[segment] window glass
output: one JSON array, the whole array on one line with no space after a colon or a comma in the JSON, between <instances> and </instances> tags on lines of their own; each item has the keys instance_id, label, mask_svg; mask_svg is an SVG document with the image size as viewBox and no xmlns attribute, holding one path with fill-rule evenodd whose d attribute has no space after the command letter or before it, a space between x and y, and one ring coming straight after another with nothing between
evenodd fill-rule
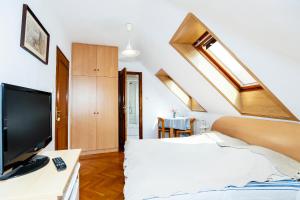
<instances>
[{"instance_id":1,"label":"window glass","mask_svg":"<svg viewBox=\"0 0 300 200\"><path fill-rule=\"evenodd\" d=\"M190 102L190 98L176 83L170 80L167 83L171 91L182 100L185 104L189 104Z\"/></svg>"},{"instance_id":2,"label":"window glass","mask_svg":"<svg viewBox=\"0 0 300 200\"><path fill-rule=\"evenodd\" d=\"M242 86L254 85L257 84L257 81L245 70L243 66L241 66L237 60L217 41L211 45L207 50L225 69L225 70L233 76L240 84Z\"/></svg>"}]
</instances>

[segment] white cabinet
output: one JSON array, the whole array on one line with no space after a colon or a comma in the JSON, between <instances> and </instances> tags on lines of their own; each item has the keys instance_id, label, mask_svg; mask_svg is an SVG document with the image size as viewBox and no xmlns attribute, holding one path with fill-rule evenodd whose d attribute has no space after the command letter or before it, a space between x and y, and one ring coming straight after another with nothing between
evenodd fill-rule
<instances>
[{"instance_id":1,"label":"white cabinet","mask_svg":"<svg viewBox=\"0 0 300 200\"><path fill-rule=\"evenodd\" d=\"M76 167L75 168L70 181L68 185L67 184L67 189L65 193L64 192L64 196L63 200L75 200L79 199L79 175L80 163L77 163Z\"/></svg>"},{"instance_id":2,"label":"white cabinet","mask_svg":"<svg viewBox=\"0 0 300 200\"><path fill-rule=\"evenodd\" d=\"M0 199L3 200L9 199L28 200L72 200L79 199L79 171L80 167L79 158L81 151L82 150L76 149L72 150L50 151L44 151L39 154L47 156L50 158L50 162L44 167L38 170L28 174L5 181L0 181ZM65 162L68 167L64 170L58 172L55 167L51 159L56 157L61 157Z\"/></svg>"}]
</instances>

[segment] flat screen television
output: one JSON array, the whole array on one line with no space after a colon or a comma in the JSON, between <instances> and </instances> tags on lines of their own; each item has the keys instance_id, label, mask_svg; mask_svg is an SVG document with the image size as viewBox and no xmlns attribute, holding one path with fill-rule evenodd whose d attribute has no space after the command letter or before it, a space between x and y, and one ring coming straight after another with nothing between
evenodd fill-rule
<instances>
[{"instance_id":1,"label":"flat screen television","mask_svg":"<svg viewBox=\"0 0 300 200\"><path fill-rule=\"evenodd\" d=\"M22 175L36 170L44 166L49 162L49 158L45 156L36 156L37 153L43 148L47 146L52 139L52 111L51 107L52 103L51 98L51 93L31 89L2 83L1 85L0 98L1 105L0 108L0 121L1 119L0 128L0 180L4 180L13 177Z\"/></svg>"}]
</instances>

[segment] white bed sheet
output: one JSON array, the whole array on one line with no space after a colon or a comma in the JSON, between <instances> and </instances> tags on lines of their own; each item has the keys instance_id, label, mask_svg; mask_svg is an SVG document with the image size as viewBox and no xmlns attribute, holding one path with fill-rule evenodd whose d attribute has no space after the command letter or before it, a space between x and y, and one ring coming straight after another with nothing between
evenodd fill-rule
<instances>
[{"instance_id":1,"label":"white bed sheet","mask_svg":"<svg viewBox=\"0 0 300 200\"><path fill-rule=\"evenodd\" d=\"M125 148L124 172L126 178L124 192L126 200L131 200L150 199L156 197L175 198L173 199L192 198L195 194L197 198L202 198L202 195L215 196L219 200L221 195L234 195L229 192L197 193L200 191L222 189L227 185L244 186L250 181L265 181L270 179L279 180L283 177L270 163L267 159L246 149L221 148L216 143L217 141L204 135L177 139L131 141L127 141ZM192 196L171 196L179 193L191 193Z\"/></svg>"}]
</instances>

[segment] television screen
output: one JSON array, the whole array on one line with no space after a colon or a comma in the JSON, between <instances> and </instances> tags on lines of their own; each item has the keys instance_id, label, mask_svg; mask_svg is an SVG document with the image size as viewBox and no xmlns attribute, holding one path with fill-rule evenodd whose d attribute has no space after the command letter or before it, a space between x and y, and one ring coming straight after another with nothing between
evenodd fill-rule
<instances>
[{"instance_id":1,"label":"television screen","mask_svg":"<svg viewBox=\"0 0 300 200\"><path fill-rule=\"evenodd\" d=\"M21 87L6 84L2 84L2 113L1 117L2 119L2 149L2 167L1 174L7 169L31 157L36 154L38 150L46 146L52 140L51 103L51 93L44 92Z\"/></svg>"}]
</instances>

